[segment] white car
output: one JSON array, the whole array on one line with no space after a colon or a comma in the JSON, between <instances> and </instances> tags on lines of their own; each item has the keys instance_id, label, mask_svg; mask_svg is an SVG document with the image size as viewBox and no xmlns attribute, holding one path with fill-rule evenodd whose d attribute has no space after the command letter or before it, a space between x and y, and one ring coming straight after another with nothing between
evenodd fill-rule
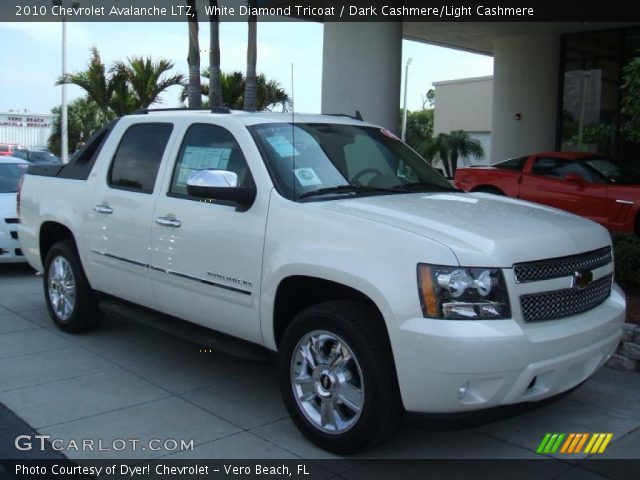
<instances>
[{"instance_id":1,"label":"white car","mask_svg":"<svg viewBox=\"0 0 640 480\"><path fill-rule=\"evenodd\" d=\"M11 263L26 262L18 238L18 220L16 210L16 196L18 188L18 183L20 179L26 172L30 162L11 156L0 156L0 263Z\"/></svg>"},{"instance_id":2,"label":"white car","mask_svg":"<svg viewBox=\"0 0 640 480\"><path fill-rule=\"evenodd\" d=\"M277 352L281 392L292 419L309 439L327 449L342 453L356 452L385 440L396 429L403 411L435 413L461 412L548 398L575 387L595 372L618 346L625 315L625 297L613 281L614 265L610 234L598 224L558 210L489 194L460 192L390 131L367 122L333 116L278 114L218 111L148 111L124 117L102 130L65 166L31 167L22 185L20 237L30 265L43 272L45 297L52 320L64 331L75 332L97 327L102 307L118 302L130 312L132 304L163 313Z\"/></svg>"}]
</instances>

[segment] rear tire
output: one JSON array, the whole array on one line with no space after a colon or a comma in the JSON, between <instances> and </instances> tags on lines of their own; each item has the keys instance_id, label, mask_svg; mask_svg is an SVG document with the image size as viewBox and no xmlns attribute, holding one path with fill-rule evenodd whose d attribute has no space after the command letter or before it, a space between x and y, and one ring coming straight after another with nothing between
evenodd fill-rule
<instances>
[{"instance_id":1,"label":"rear tire","mask_svg":"<svg viewBox=\"0 0 640 480\"><path fill-rule=\"evenodd\" d=\"M95 295L89 284L83 269L74 243L68 239L54 244L47 254L45 261L43 279L46 305L52 320L61 330L74 333L94 329L100 324L103 314L98 308Z\"/></svg>"},{"instance_id":2,"label":"rear tire","mask_svg":"<svg viewBox=\"0 0 640 480\"><path fill-rule=\"evenodd\" d=\"M483 186L485 187L479 187L473 190L473 192L486 193L488 193L496 195L500 195L504 196L505 194L504 192L499 189L495 187L487 186Z\"/></svg>"},{"instance_id":3,"label":"rear tire","mask_svg":"<svg viewBox=\"0 0 640 480\"><path fill-rule=\"evenodd\" d=\"M386 332L380 332L374 317L379 313L364 304L346 301L330 301L307 308L296 316L283 335L278 359L280 384L284 402L293 421L306 437L321 448L340 454L356 453L385 441L394 433L400 422L402 410L394 363Z\"/></svg>"}]
</instances>

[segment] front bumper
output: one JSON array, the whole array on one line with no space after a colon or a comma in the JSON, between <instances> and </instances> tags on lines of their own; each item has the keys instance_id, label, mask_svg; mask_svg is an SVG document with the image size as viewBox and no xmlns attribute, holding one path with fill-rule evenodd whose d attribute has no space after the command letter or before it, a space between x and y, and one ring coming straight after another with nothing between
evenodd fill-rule
<instances>
[{"instance_id":1,"label":"front bumper","mask_svg":"<svg viewBox=\"0 0 640 480\"><path fill-rule=\"evenodd\" d=\"M402 319L391 337L401 393L405 409L409 411L429 413L448 413L483 409L503 405L544 399L568 390L591 376L612 354L621 338L621 327L625 317L625 301L623 292L615 284L610 297L596 308L572 317L535 323L524 323L516 320L462 321L415 318Z\"/></svg>"},{"instance_id":2,"label":"front bumper","mask_svg":"<svg viewBox=\"0 0 640 480\"><path fill-rule=\"evenodd\" d=\"M18 224L14 223L8 223L4 217L0 217L0 263L13 263L26 262L26 259L23 255L18 237Z\"/></svg>"}]
</instances>

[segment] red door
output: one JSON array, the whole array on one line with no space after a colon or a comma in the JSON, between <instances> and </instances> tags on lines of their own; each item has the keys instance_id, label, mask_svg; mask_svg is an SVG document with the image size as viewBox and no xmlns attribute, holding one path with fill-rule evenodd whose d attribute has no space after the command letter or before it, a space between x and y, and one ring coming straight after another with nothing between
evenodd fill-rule
<instances>
[{"instance_id":1,"label":"red door","mask_svg":"<svg viewBox=\"0 0 640 480\"><path fill-rule=\"evenodd\" d=\"M561 209L593 220L603 225L607 220L607 184L594 183L591 173L576 161L561 158L547 157L539 157L534 159L530 172L523 175L520 187L520 198Z\"/></svg>"}]
</instances>

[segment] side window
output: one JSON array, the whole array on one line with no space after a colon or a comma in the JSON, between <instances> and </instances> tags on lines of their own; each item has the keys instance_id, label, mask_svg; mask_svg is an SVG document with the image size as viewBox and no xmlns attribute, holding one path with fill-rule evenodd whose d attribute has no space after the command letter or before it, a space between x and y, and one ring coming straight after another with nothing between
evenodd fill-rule
<instances>
[{"instance_id":1,"label":"side window","mask_svg":"<svg viewBox=\"0 0 640 480\"><path fill-rule=\"evenodd\" d=\"M187 130L175 165L169 192L171 194L187 196L186 184L189 176L192 172L205 169L213 169L230 171L236 173L238 177L238 185L245 185L251 180L246 160L240 148L233 135L227 130L221 127L209 124L194 124Z\"/></svg>"},{"instance_id":2,"label":"side window","mask_svg":"<svg viewBox=\"0 0 640 480\"><path fill-rule=\"evenodd\" d=\"M508 169L520 171L522 170L526 162L529 157L527 156L512 159L498 163L492 166L497 168ZM535 166L534 169L535 171Z\"/></svg>"},{"instance_id":3,"label":"side window","mask_svg":"<svg viewBox=\"0 0 640 480\"><path fill-rule=\"evenodd\" d=\"M542 175L558 179L562 179L571 174L575 174L581 176L587 181L591 181L591 177L580 164L574 161L567 160L556 158L537 158L534 164L532 173L536 175Z\"/></svg>"},{"instance_id":4,"label":"side window","mask_svg":"<svg viewBox=\"0 0 640 480\"><path fill-rule=\"evenodd\" d=\"M546 176L556 178L562 178L560 171L562 167L569 163L568 161L560 159L554 158L537 158L533 166L532 173L536 175Z\"/></svg>"},{"instance_id":5,"label":"side window","mask_svg":"<svg viewBox=\"0 0 640 480\"><path fill-rule=\"evenodd\" d=\"M123 136L113 159L107 182L111 187L137 191L144 193L152 193L161 161L173 127L171 123L151 123L147 124L139 124L129 127Z\"/></svg>"}]
</instances>

